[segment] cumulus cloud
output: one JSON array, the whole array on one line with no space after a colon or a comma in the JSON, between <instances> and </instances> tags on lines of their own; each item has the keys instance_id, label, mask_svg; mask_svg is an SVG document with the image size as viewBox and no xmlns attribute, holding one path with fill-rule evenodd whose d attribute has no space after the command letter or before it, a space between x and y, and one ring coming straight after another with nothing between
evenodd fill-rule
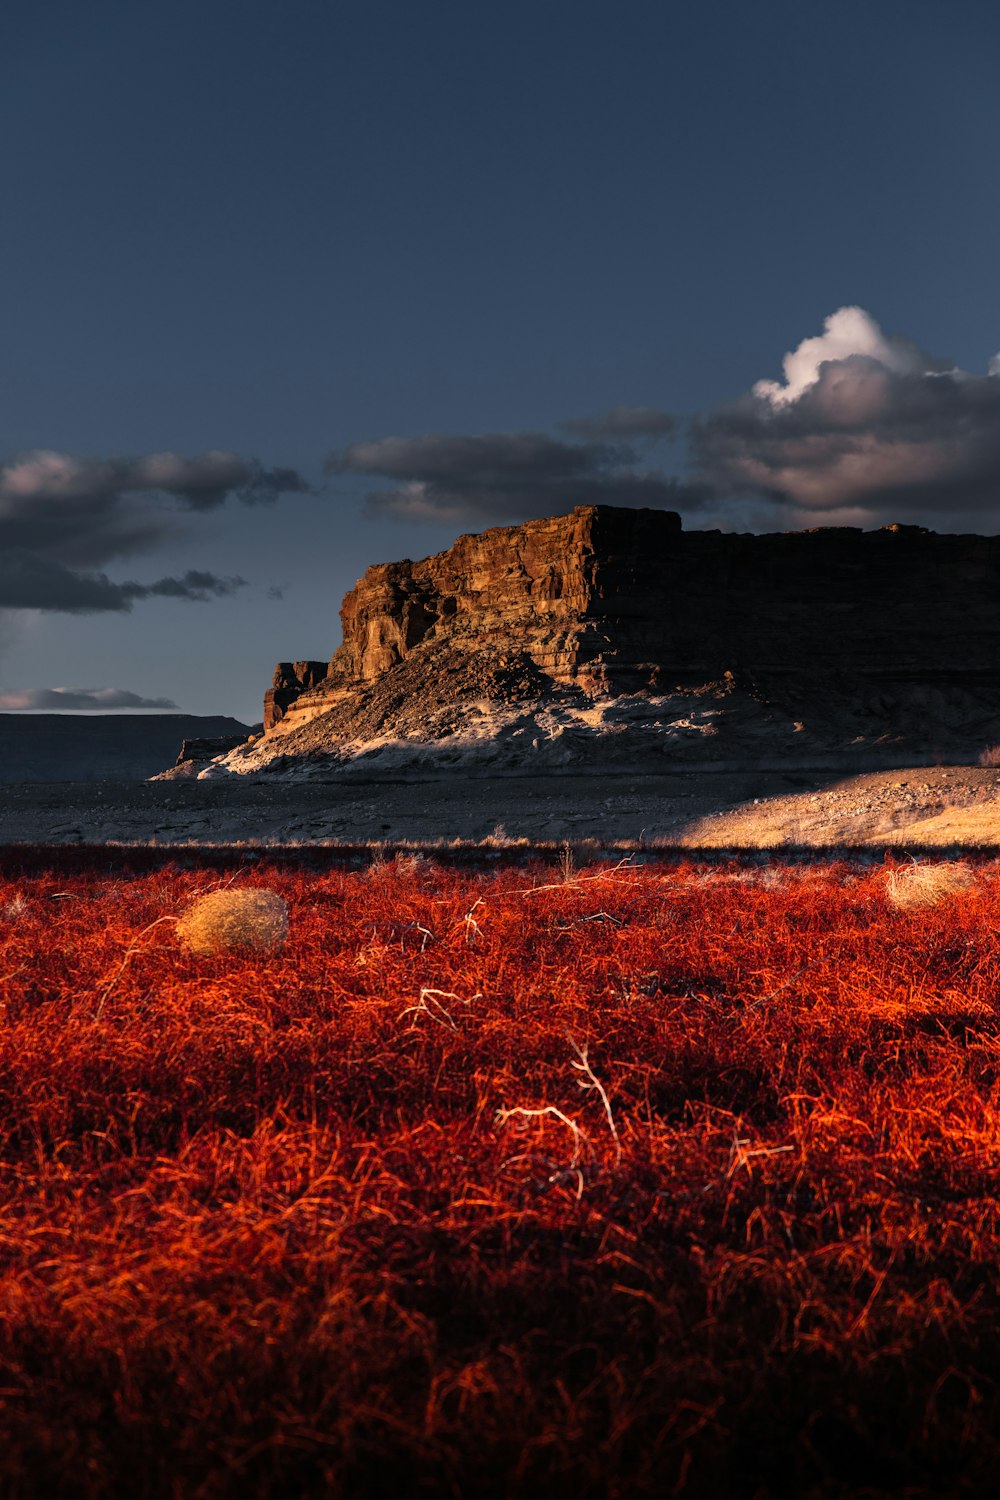
<instances>
[{"instance_id":1,"label":"cumulus cloud","mask_svg":"<svg viewBox=\"0 0 1000 1500\"><path fill-rule=\"evenodd\" d=\"M148 584L133 581L115 582L102 573L85 573L69 568L57 560L22 549L0 550L0 609L34 609L78 614L104 612L129 612L137 600L160 597L199 602L230 596L246 584L241 577L223 578L203 570L190 570L180 577L165 577Z\"/></svg>"},{"instance_id":2,"label":"cumulus cloud","mask_svg":"<svg viewBox=\"0 0 1000 1500\"><path fill-rule=\"evenodd\" d=\"M623 442L569 442L535 431L468 436L435 434L414 438L390 437L352 445L330 456L327 471L390 480L390 488L372 490L366 500L369 513L413 520L520 519L559 513L578 505L600 503L673 509L696 492L655 470L641 469L635 449Z\"/></svg>"},{"instance_id":3,"label":"cumulus cloud","mask_svg":"<svg viewBox=\"0 0 1000 1500\"><path fill-rule=\"evenodd\" d=\"M573 419L560 424L560 430L581 437L625 442L648 440L656 441L672 435L677 427L672 413L646 406L615 405L599 416Z\"/></svg>"},{"instance_id":4,"label":"cumulus cloud","mask_svg":"<svg viewBox=\"0 0 1000 1500\"><path fill-rule=\"evenodd\" d=\"M0 694L0 712L27 711L53 711L57 712L94 710L105 711L126 709L159 710L176 710L179 706L168 698L146 698L127 690L112 688L36 688Z\"/></svg>"},{"instance_id":5,"label":"cumulus cloud","mask_svg":"<svg viewBox=\"0 0 1000 1500\"><path fill-rule=\"evenodd\" d=\"M784 383L765 380L758 381L753 388L753 394L777 409L793 404L822 377L823 366L851 359L869 360L875 365L896 373L918 375L931 368L948 368L933 360L914 343L897 335L886 336L872 317L859 306L848 306L839 309L825 320L822 334L804 340L783 358Z\"/></svg>"},{"instance_id":6,"label":"cumulus cloud","mask_svg":"<svg viewBox=\"0 0 1000 1500\"><path fill-rule=\"evenodd\" d=\"M939 521L998 509L1000 500L1000 368L994 360L989 374L975 375L926 353L907 338L885 335L873 318L861 308L849 306L830 316L821 335L806 339L784 358L784 381L759 381L745 398L694 423L691 435L694 474L721 495L758 495L809 517L858 522L925 517Z\"/></svg>"},{"instance_id":7,"label":"cumulus cloud","mask_svg":"<svg viewBox=\"0 0 1000 1500\"><path fill-rule=\"evenodd\" d=\"M266 468L256 460L218 449L190 459L168 451L131 458L86 458L37 449L0 466L0 607L83 611L129 609L136 600L156 596L199 601L230 594L244 582L193 570L180 578L162 578L150 584L112 582L102 570L112 559L152 550L173 532L179 511L202 513L218 508L231 498L245 505L272 504L281 494L306 492L311 488L294 469Z\"/></svg>"}]
</instances>

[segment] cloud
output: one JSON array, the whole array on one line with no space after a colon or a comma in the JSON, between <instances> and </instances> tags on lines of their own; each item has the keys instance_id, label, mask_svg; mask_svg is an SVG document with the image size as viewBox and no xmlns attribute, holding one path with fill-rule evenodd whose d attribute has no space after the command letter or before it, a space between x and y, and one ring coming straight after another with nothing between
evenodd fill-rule
<instances>
[{"instance_id":1,"label":"cloud","mask_svg":"<svg viewBox=\"0 0 1000 1500\"><path fill-rule=\"evenodd\" d=\"M137 709L176 710L179 706L168 698L146 698L127 690L111 688L36 688L0 694L0 712L27 711L69 711Z\"/></svg>"},{"instance_id":2,"label":"cloud","mask_svg":"<svg viewBox=\"0 0 1000 1500\"><path fill-rule=\"evenodd\" d=\"M242 503L249 506L273 504L284 494L314 494L314 488L295 470L282 467L267 469L254 462L250 464L248 476L236 489L236 497Z\"/></svg>"},{"instance_id":3,"label":"cloud","mask_svg":"<svg viewBox=\"0 0 1000 1500\"><path fill-rule=\"evenodd\" d=\"M26 504L55 508L86 504L106 505L127 496L153 492L173 497L195 511L220 507L231 494L245 504L273 503L282 493L306 492L311 488L296 471L285 468L266 469L257 461L223 450L213 450L192 459L168 451L133 458L88 459L45 450L34 450L0 467L0 517L23 511Z\"/></svg>"},{"instance_id":4,"label":"cloud","mask_svg":"<svg viewBox=\"0 0 1000 1500\"><path fill-rule=\"evenodd\" d=\"M560 430L578 436L588 438L631 441L651 440L655 441L672 435L676 429L676 421L671 413L651 407L641 406L616 405L596 417L569 420L560 424Z\"/></svg>"},{"instance_id":5,"label":"cloud","mask_svg":"<svg viewBox=\"0 0 1000 1500\"><path fill-rule=\"evenodd\" d=\"M369 476L395 481L390 488L371 491L366 499L368 512L400 519L445 521L518 519L556 514L587 503L670 508L697 500L701 488L685 486L655 470L640 469L634 448L622 442L569 442L535 431L468 436L435 434L414 438L391 437L355 444L330 456L327 472Z\"/></svg>"},{"instance_id":6,"label":"cloud","mask_svg":"<svg viewBox=\"0 0 1000 1500\"><path fill-rule=\"evenodd\" d=\"M839 309L825 320L823 334L804 340L783 358L784 383L762 380L753 386L753 394L777 409L793 404L820 379L824 365L855 358L869 360L874 364L896 373L918 375L931 368L946 368L910 341L899 336L886 336L872 317L861 307L847 306Z\"/></svg>"},{"instance_id":7,"label":"cloud","mask_svg":"<svg viewBox=\"0 0 1000 1500\"><path fill-rule=\"evenodd\" d=\"M85 573L74 570L57 561L23 549L0 550L0 609L34 609L68 613L129 612L137 600L158 597L200 602L230 596L246 584L240 577L224 578L199 570L190 570L180 577L165 577L148 584L130 581L115 582L102 573Z\"/></svg>"},{"instance_id":8,"label":"cloud","mask_svg":"<svg viewBox=\"0 0 1000 1500\"><path fill-rule=\"evenodd\" d=\"M885 335L872 317L862 309L849 306L828 317L822 335L805 340L784 358L784 382L759 381L746 397L695 422L690 433L694 476L720 495L759 496L811 519L869 521L935 517L946 524L949 517L996 511L1000 503L1000 365L994 360L989 374L975 375L926 353L908 339Z\"/></svg>"},{"instance_id":9,"label":"cloud","mask_svg":"<svg viewBox=\"0 0 1000 1500\"><path fill-rule=\"evenodd\" d=\"M95 567L115 558L151 549L172 532L178 509L201 513L221 506L231 496L248 506L274 502L280 494L304 492L311 487L293 469L265 469L258 462L217 450L189 460L173 453L153 454L130 460L80 458L48 451L34 451L0 467L0 547L28 548L77 566Z\"/></svg>"},{"instance_id":10,"label":"cloud","mask_svg":"<svg viewBox=\"0 0 1000 1500\"><path fill-rule=\"evenodd\" d=\"M149 585L113 582L102 570L113 559L153 550L174 532L179 512L202 513L218 508L230 498L249 506L274 503L281 494L310 492L311 488L298 472L285 468L266 469L260 462L218 449L190 459L167 451L133 458L86 458L37 449L0 466L0 607L84 611L129 609L136 600L156 596L198 601L229 595L244 584L242 579L221 579L194 569L180 578L163 578Z\"/></svg>"},{"instance_id":11,"label":"cloud","mask_svg":"<svg viewBox=\"0 0 1000 1500\"><path fill-rule=\"evenodd\" d=\"M223 579L208 571L191 569L180 577L165 577L151 584L126 583L119 586L130 600L154 597L161 597L199 602L206 602L213 598L229 597L245 586L247 581L238 575Z\"/></svg>"}]
</instances>

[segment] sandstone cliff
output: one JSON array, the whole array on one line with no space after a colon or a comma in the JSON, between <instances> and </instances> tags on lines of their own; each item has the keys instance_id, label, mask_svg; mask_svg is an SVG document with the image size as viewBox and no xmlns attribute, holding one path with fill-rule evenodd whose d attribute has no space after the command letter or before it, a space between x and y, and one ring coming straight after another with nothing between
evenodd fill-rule
<instances>
[{"instance_id":1,"label":"sandstone cliff","mask_svg":"<svg viewBox=\"0 0 1000 1500\"><path fill-rule=\"evenodd\" d=\"M436 556L372 567L346 596L341 613L343 640L328 663L280 663L267 698L264 739L226 759L224 769L251 771L268 764L356 758L378 747L480 748L498 764L563 764L581 758L780 755L898 748L928 756L969 750L1000 736L1000 537L942 536L914 527L888 527L872 532L843 528L764 535L685 532L673 513L601 506L466 537Z\"/></svg>"}]
</instances>

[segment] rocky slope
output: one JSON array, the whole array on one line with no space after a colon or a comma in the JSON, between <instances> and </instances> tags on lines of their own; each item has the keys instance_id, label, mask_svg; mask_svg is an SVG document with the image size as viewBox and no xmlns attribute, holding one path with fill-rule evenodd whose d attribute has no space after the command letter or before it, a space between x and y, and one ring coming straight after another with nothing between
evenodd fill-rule
<instances>
[{"instance_id":1,"label":"rocky slope","mask_svg":"<svg viewBox=\"0 0 1000 1500\"><path fill-rule=\"evenodd\" d=\"M400 773L413 769L511 771L618 766L667 767L690 760L740 763L851 757L869 764L965 757L1000 737L1000 537L943 536L910 526L868 532L845 528L763 535L686 532L672 513L601 506L462 538L433 557L372 567L345 598L341 614L344 641L328 663L280 663L266 701L264 737L210 763L203 776L281 769L297 775Z\"/></svg>"}]
</instances>

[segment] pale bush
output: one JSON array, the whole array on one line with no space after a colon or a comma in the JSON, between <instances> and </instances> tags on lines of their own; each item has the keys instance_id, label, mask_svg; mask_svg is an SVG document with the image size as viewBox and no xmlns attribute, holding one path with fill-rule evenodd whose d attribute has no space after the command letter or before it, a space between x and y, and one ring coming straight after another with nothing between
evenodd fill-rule
<instances>
[{"instance_id":1,"label":"pale bush","mask_svg":"<svg viewBox=\"0 0 1000 1500\"><path fill-rule=\"evenodd\" d=\"M288 936L288 914L286 902L275 892L260 888L216 891L197 899L177 921L177 934L182 944L193 952L205 954L236 950L269 951L280 948Z\"/></svg>"},{"instance_id":2,"label":"pale bush","mask_svg":"<svg viewBox=\"0 0 1000 1500\"><path fill-rule=\"evenodd\" d=\"M903 909L936 904L970 890L974 883L974 873L965 863L954 861L928 864L915 863L889 872L886 883L888 903L898 909Z\"/></svg>"},{"instance_id":3,"label":"pale bush","mask_svg":"<svg viewBox=\"0 0 1000 1500\"><path fill-rule=\"evenodd\" d=\"M978 762L981 767L990 768L1000 767L1000 745L992 745L985 748L980 754L978 758Z\"/></svg>"}]
</instances>

